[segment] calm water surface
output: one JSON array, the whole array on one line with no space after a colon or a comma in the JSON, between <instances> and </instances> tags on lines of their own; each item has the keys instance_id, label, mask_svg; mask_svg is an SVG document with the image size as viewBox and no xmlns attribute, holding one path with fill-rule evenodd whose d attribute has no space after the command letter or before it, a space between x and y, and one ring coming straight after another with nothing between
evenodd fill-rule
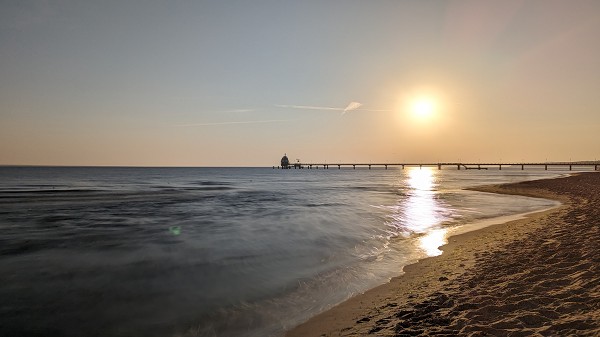
<instances>
[{"instance_id":1,"label":"calm water surface","mask_svg":"<svg viewBox=\"0 0 600 337\"><path fill-rule=\"evenodd\" d=\"M122 168L0 167L0 336L276 336L311 316L351 296L383 283L400 274L403 266L426 256L437 255L448 234L462 225L483 219L545 208L554 205L552 201L465 191L464 187L556 176L565 173L558 171L517 170L461 171L422 168L358 170L275 170L264 168Z\"/></svg>"}]
</instances>

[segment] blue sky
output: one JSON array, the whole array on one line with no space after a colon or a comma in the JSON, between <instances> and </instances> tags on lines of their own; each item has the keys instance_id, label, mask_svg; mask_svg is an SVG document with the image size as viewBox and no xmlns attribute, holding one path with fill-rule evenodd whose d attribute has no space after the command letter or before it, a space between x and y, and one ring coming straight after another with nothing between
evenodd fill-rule
<instances>
[{"instance_id":1,"label":"blue sky","mask_svg":"<svg viewBox=\"0 0 600 337\"><path fill-rule=\"evenodd\" d=\"M594 1L214 1L0 1L0 164L221 166L271 166L285 153L305 161L417 161L460 160L481 161L600 159L600 95L600 2ZM427 119L416 119L410 103L424 97L436 107ZM358 109L340 114L351 101L363 104ZM290 106L334 108L339 110L295 108Z\"/></svg>"}]
</instances>

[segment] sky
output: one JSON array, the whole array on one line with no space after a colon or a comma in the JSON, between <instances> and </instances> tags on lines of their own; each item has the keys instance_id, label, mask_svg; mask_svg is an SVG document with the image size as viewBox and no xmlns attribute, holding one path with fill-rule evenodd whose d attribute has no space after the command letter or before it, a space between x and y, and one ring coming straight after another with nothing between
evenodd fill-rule
<instances>
[{"instance_id":1,"label":"sky","mask_svg":"<svg viewBox=\"0 0 600 337\"><path fill-rule=\"evenodd\" d=\"M520 1L321 1L168 1L0 0L0 165L233 166L276 166L283 155L306 162L482 162L600 160L600 0Z\"/></svg>"}]
</instances>

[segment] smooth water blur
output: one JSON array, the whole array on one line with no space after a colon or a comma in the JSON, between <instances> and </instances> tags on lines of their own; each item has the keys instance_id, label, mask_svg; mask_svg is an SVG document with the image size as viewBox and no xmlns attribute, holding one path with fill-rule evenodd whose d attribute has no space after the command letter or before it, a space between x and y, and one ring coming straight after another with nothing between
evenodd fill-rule
<instances>
[{"instance_id":1,"label":"smooth water blur","mask_svg":"<svg viewBox=\"0 0 600 337\"><path fill-rule=\"evenodd\" d=\"M0 268L2 283L0 290L0 336L177 336L262 336L275 335L351 296L383 283L400 274L403 266L424 257L441 254L437 248L445 242L450 229L482 219L546 208L555 204L546 200L489 194L463 190L469 186L525 180L559 175L565 172L528 170L460 171L424 168L357 170L275 170L263 168L140 168L0 167Z\"/></svg>"}]
</instances>

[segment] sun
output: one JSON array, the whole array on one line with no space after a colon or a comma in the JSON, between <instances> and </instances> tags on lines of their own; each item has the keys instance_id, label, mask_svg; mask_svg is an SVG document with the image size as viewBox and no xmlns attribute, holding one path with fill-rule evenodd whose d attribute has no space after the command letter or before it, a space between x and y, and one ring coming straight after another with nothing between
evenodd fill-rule
<instances>
[{"instance_id":1,"label":"sun","mask_svg":"<svg viewBox=\"0 0 600 337\"><path fill-rule=\"evenodd\" d=\"M410 105L410 111L412 115L418 119L423 120L428 119L434 114L436 107L435 100L430 97L420 97L413 100Z\"/></svg>"}]
</instances>

